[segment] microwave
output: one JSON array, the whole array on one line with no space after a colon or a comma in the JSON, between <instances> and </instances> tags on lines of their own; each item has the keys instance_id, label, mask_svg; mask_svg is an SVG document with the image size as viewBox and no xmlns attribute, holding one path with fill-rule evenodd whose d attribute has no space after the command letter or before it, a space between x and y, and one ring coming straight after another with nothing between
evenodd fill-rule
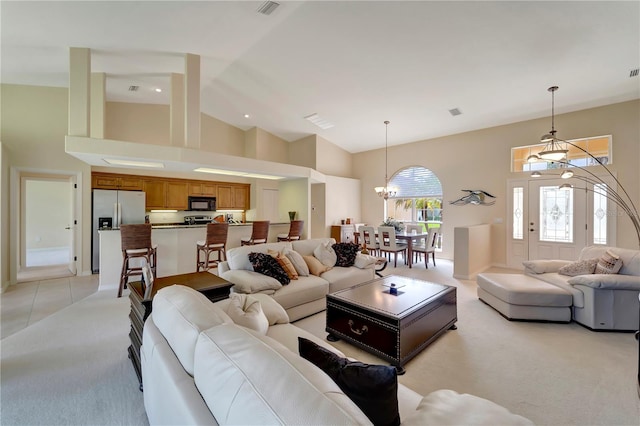
<instances>
[{"instance_id":1,"label":"microwave","mask_svg":"<svg viewBox=\"0 0 640 426\"><path fill-rule=\"evenodd\" d=\"M188 210L193 211L216 211L216 197L202 197L188 196Z\"/></svg>"}]
</instances>

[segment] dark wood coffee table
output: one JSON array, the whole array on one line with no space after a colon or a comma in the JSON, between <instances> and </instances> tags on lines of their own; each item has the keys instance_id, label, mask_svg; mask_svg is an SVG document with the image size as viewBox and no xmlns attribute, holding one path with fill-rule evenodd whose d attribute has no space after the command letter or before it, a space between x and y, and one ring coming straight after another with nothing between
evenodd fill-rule
<instances>
[{"instance_id":1,"label":"dark wood coffee table","mask_svg":"<svg viewBox=\"0 0 640 426\"><path fill-rule=\"evenodd\" d=\"M404 277L391 275L327 295L326 331L329 333L328 340L333 341L343 339L395 365L400 375L404 373L404 365L447 330L456 328L455 323L457 319L456 291L455 287ZM390 293L390 285L394 283L398 294L394 295Z\"/></svg>"}]
</instances>

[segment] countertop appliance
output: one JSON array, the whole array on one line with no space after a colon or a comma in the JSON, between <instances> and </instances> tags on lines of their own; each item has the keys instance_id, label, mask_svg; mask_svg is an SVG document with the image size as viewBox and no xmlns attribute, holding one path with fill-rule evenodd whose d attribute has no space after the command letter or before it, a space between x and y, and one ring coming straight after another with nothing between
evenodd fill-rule
<instances>
[{"instance_id":1,"label":"countertop appliance","mask_svg":"<svg viewBox=\"0 0 640 426\"><path fill-rule=\"evenodd\" d=\"M198 197L192 196L188 196L188 211L216 211L216 197L204 197L200 196Z\"/></svg>"},{"instance_id":2,"label":"countertop appliance","mask_svg":"<svg viewBox=\"0 0 640 426\"><path fill-rule=\"evenodd\" d=\"M129 191L107 190L94 189L92 195L92 273L99 273L99 236L98 231L102 229L118 229L121 224L129 224L144 223L145 219L146 197L144 192L140 191Z\"/></svg>"},{"instance_id":3,"label":"countertop appliance","mask_svg":"<svg viewBox=\"0 0 640 426\"><path fill-rule=\"evenodd\" d=\"M209 223L212 221L212 217L210 216L190 215L192 216L184 216L184 223L188 225L204 224Z\"/></svg>"}]
</instances>

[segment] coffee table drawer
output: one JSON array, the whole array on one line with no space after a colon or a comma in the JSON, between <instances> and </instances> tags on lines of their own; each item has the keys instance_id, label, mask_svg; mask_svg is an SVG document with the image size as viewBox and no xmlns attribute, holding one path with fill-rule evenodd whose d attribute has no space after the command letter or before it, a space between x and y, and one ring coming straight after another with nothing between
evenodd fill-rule
<instances>
[{"instance_id":1,"label":"coffee table drawer","mask_svg":"<svg viewBox=\"0 0 640 426\"><path fill-rule=\"evenodd\" d=\"M398 351L399 341L398 328L393 325L350 309L328 303L327 316L327 326L326 331L336 336L349 341L390 361L398 359Z\"/></svg>"}]
</instances>

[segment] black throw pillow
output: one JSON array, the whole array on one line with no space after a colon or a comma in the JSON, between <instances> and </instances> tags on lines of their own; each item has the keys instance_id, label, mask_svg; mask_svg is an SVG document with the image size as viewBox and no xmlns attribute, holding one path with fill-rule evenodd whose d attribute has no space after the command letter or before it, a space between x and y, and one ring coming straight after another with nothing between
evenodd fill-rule
<instances>
[{"instance_id":1,"label":"black throw pillow","mask_svg":"<svg viewBox=\"0 0 640 426\"><path fill-rule=\"evenodd\" d=\"M398 387L396 367L381 365L371 365L343 358L307 339L299 337L299 352L301 356L314 364L330 376L339 387L362 411L375 426L398 426L400 422L397 393Z\"/></svg>"},{"instance_id":2,"label":"black throw pillow","mask_svg":"<svg viewBox=\"0 0 640 426\"><path fill-rule=\"evenodd\" d=\"M360 252L361 248L358 244L350 243L336 243L332 246L337 256L337 260L335 266L345 267L349 267L354 265L356 256L358 252Z\"/></svg>"},{"instance_id":3,"label":"black throw pillow","mask_svg":"<svg viewBox=\"0 0 640 426\"><path fill-rule=\"evenodd\" d=\"M261 273L261 274L272 277L279 281L282 285L286 285L290 283L290 279L288 275L282 267L274 257L268 254L264 253L251 252L248 256L255 272Z\"/></svg>"}]
</instances>

